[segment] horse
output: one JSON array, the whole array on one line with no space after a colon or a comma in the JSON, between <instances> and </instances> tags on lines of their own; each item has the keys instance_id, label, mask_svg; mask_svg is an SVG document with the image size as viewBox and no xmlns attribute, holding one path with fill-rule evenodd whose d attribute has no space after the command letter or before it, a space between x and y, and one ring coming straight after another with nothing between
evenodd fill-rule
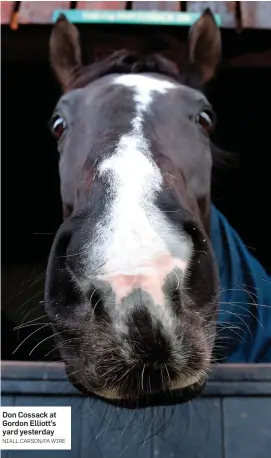
<instances>
[{"instance_id":1,"label":"horse","mask_svg":"<svg viewBox=\"0 0 271 458\"><path fill-rule=\"evenodd\" d=\"M79 31L64 15L59 16L50 36L50 63L63 92L55 108L50 123L51 131L57 142L63 217L63 222L56 234L48 261L45 286L45 306L60 354L71 382L83 393L111 401L132 401L161 393L177 393L183 401L200 395L208 379L218 332L217 323L220 311L222 273L214 251L215 237L221 237L227 223L211 203L211 182L213 165L220 154L212 146L211 135L215 127L215 114L202 88L215 74L221 58L221 33L209 8L189 29L186 62L182 72L171 62L159 54L147 54L121 50L100 61L84 66L82 62ZM229 237L239 237L231 232Z\"/></svg>"}]
</instances>

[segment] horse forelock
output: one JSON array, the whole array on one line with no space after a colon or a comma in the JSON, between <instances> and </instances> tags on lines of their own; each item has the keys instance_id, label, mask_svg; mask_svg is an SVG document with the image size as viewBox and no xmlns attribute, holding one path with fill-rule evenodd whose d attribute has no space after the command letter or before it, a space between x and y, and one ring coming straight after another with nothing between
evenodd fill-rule
<instances>
[{"instance_id":1,"label":"horse forelock","mask_svg":"<svg viewBox=\"0 0 271 458\"><path fill-rule=\"evenodd\" d=\"M152 73L170 78L177 83L189 86L188 80L185 76L185 70L182 74L177 65L172 61L158 53L152 53L144 54L123 49L113 52L110 56L85 66L75 68L70 81L70 85L68 91L76 89L82 88L106 75L120 74L137 74ZM211 151L214 164L212 178L215 179L218 171L221 169L230 168L235 164L238 158L234 155L216 145L211 140ZM206 88L204 87L197 88L204 93Z\"/></svg>"},{"instance_id":2,"label":"horse forelock","mask_svg":"<svg viewBox=\"0 0 271 458\"><path fill-rule=\"evenodd\" d=\"M169 77L182 84L184 79L180 74L178 67L173 62L158 54L141 55L135 52L124 50L113 52L112 55L104 59L83 67L75 69L70 85L69 90L85 87L92 82L104 76L112 74L153 73Z\"/></svg>"}]
</instances>

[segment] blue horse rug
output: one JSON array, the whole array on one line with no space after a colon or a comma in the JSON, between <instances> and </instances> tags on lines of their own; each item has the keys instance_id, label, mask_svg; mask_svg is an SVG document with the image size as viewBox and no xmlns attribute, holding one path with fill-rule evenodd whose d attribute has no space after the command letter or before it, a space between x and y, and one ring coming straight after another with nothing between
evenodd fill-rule
<instances>
[{"instance_id":1,"label":"blue horse rug","mask_svg":"<svg viewBox=\"0 0 271 458\"><path fill-rule=\"evenodd\" d=\"M218 321L218 343L225 347L218 359L222 363L256 363L271 362L271 278L257 260L250 253L238 235L223 215L212 204L211 213L211 240L218 266L221 286L220 307Z\"/></svg>"}]
</instances>

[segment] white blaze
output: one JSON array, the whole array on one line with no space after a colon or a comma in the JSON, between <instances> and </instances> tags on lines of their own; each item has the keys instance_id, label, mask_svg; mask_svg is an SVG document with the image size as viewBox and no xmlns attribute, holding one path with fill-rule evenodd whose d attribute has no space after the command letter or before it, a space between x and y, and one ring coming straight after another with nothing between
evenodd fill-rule
<instances>
[{"instance_id":1,"label":"white blaze","mask_svg":"<svg viewBox=\"0 0 271 458\"><path fill-rule=\"evenodd\" d=\"M165 216L154 204L155 197L162 188L163 180L160 170L153 160L148 142L144 134L142 126L144 115L152 102L152 97L155 93L164 94L177 87L177 84L140 74L142 75L122 75L116 77L113 84L124 85L133 91L136 108L136 113L131 125L131 132L122 136L119 141L113 154L101 163L98 170L98 174L107 176L112 194L110 205L106 212L106 220L99 224L97 231L97 242L93 248L95 257L102 260L102 276L149 274L150 269L150 262L158 257L169 254L169 246L174 248L174 254L187 266L191 253L191 244L187 237L176 231Z\"/></svg>"}]
</instances>

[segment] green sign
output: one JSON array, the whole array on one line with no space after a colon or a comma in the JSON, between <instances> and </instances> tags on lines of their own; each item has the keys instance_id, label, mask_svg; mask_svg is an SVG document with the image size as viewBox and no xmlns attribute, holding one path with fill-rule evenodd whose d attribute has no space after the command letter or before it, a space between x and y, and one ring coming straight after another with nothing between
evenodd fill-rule
<instances>
[{"instance_id":1,"label":"green sign","mask_svg":"<svg viewBox=\"0 0 271 458\"><path fill-rule=\"evenodd\" d=\"M96 10L94 11L80 10L74 9L76 10L55 10L53 14L53 21L55 22L61 13L64 14L69 21L75 23L125 24L154 25L185 26L189 26L195 22L201 15L201 13L172 12L164 11L108 11ZM221 19L219 14L214 16L219 27L221 24Z\"/></svg>"}]
</instances>

